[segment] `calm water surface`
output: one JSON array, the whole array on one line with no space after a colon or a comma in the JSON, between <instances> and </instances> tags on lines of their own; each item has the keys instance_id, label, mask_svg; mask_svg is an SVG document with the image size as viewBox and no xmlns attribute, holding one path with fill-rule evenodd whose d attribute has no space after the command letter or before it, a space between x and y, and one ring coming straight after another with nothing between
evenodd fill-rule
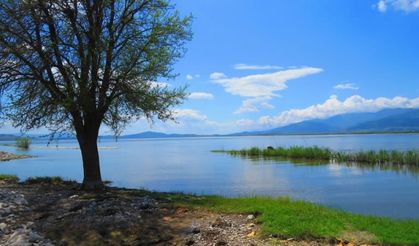
<instances>
[{"instance_id":1,"label":"calm water surface","mask_svg":"<svg viewBox=\"0 0 419 246\"><path fill-rule=\"evenodd\" d=\"M358 213L386 216L396 218L419 218L419 171L411 170L393 170L384 168L370 168L340 164L318 163L323 165L309 165L305 163L293 163L289 161L261 160L252 160L211 152L215 149L238 149L246 147L286 146L297 145L311 146L316 145L346 151L377 149L396 149L400 150L419 149L419 134L390 134L388 135L347 135L235 137L125 140L116 141L101 141L100 146L107 147L100 150L103 179L113 181L113 185L122 187L143 188L159 191L177 191L200 194L216 194L228 196L261 195L274 196L283 196L315 202L331 207ZM55 142L47 147L45 143L34 143L28 152L19 151L12 147L0 146L0 150L37 156L33 158L0 163L0 173L15 174L23 179L30 176L60 176L71 179L82 180L82 168L80 154L75 141L60 141L57 148Z\"/></svg>"}]
</instances>

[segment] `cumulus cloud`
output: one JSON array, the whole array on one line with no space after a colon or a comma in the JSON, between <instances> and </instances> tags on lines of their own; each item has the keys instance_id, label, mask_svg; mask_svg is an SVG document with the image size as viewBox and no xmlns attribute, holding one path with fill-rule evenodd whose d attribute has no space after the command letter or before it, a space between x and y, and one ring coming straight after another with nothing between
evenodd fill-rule
<instances>
[{"instance_id":1,"label":"cumulus cloud","mask_svg":"<svg viewBox=\"0 0 419 246\"><path fill-rule=\"evenodd\" d=\"M223 73L219 72L215 72L211 73L209 77L210 77L211 80L217 80L225 78L227 76Z\"/></svg>"},{"instance_id":2,"label":"cumulus cloud","mask_svg":"<svg viewBox=\"0 0 419 246\"><path fill-rule=\"evenodd\" d=\"M222 85L225 89L225 91L231 94L246 97L256 97L277 96L274 92L286 89L286 82L290 80L299 78L304 77L308 75L319 73L323 71L321 68L307 67L291 69L272 73L258 74L241 77L236 77L228 78L225 74L219 73L213 73L210 77L213 81L215 83Z\"/></svg>"},{"instance_id":3,"label":"cumulus cloud","mask_svg":"<svg viewBox=\"0 0 419 246\"><path fill-rule=\"evenodd\" d=\"M250 65L241 63L239 64L234 65L234 69L239 70L274 70L283 69L283 67L274 65Z\"/></svg>"},{"instance_id":4,"label":"cumulus cloud","mask_svg":"<svg viewBox=\"0 0 419 246\"><path fill-rule=\"evenodd\" d=\"M401 11L407 12L411 12L419 10L419 0L380 0L374 5L377 9L377 10L384 13L385 12L390 8Z\"/></svg>"},{"instance_id":5,"label":"cumulus cloud","mask_svg":"<svg viewBox=\"0 0 419 246\"><path fill-rule=\"evenodd\" d=\"M276 108L268 102L272 98L268 96L264 96L266 97L259 97L247 99L243 101L242 100L242 105L233 113L237 114L251 112L257 112L261 109L271 109Z\"/></svg>"},{"instance_id":6,"label":"cumulus cloud","mask_svg":"<svg viewBox=\"0 0 419 246\"><path fill-rule=\"evenodd\" d=\"M210 100L214 99L214 98L213 94L204 92L192 92L189 96L188 98L191 99L195 99Z\"/></svg>"},{"instance_id":7,"label":"cumulus cloud","mask_svg":"<svg viewBox=\"0 0 419 246\"><path fill-rule=\"evenodd\" d=\"M332 95L322 103L303 108L286 110L275 116L264 116L257 119L241 119L233 121L216 121L199 111L192 109L180 109L176 110L177 122L168 121L164 122L157 121L152 126L144 119L140 120L132 125L124 134L135 133L152 129L158 131L169 133L184 133L207 134L226 134L243 131L264 130L312 119L322 119L331 117L340 114L362 112L375 112L389 108L419 108L419 97L411 99L399 96L391 98L380 97L373 99L367 99L357 95L349 97L343 100L339 100L336 96Z\"/></svg>"},{"instance_id":8,"label":"cumulus cloud","mask_svg":"<svg viewBox=\"0 0 419 246\"><path fill-rule=\"evenodd\" d=\"M331 117L340 114L360 112L375 112L383 109L392 108L419 108L419 97L411 99L399 96L392 98L379 97L374 99L367 99L358 95L354 95L343 100L339 100L337 96L331 95L325 102L300 109L293 109L285 111L276 116L266 116L259 118L258 122L259 124L268 125L282 126L307 120L314 119L322 119Z\"/></svg>"},{"instance_id":9,"label":"cumulus cloud","mask_svg":"<svg viewBox=\"0 0 419 246\"><path fill-rule=\"evenodd\" d=\"M357 90L360 88L353 83L340 83L342 84L338 84L333 87L334 89L345 90Z\"/></svg>"},{"instance_id":10,"label":"cumulus cloud","mask_svg":"<svg viewBox=\"0 0 419 246\"><path fill-rule=\"evenodd\" d=\"M192 109L176 109L174 113L175 117L178 119L186 120L184 119L191 120L196 120L201 121L206 120L209 118L204 114L203 114L199 111Z\"/></svg>"}]
</instances>

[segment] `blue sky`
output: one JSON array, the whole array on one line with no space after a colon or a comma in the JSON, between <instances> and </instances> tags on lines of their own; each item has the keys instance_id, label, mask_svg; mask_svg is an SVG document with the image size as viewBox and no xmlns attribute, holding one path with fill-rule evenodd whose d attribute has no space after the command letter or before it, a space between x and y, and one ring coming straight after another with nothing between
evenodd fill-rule
<instances>
[{"instance_id":1,"label":"blue sky","mask_svg":"<svg viewBox=\"0 0 419 246\"><path fill-rule=\"evenodd\" d=\"M178 109L178 123L154 124L152 129L167 132L220 133L248 130L265 129L313 118L324 118L347 112L371 112L394 107L419 107L419 0L348 0L344 1L326 0L313 1L301 0L284 1L270 0L259 1L251 0L208 0L174 1L182 14L192 13L194 20L193 26L194 38L187 46L189 52L175 65L175 71L180 74L176 81L170 81L173 86L187 83L192 97ZM126 132L135 132L150 129L144 122L136 122Z\"/></svg>"},{"instance_id":2,"label":"blue sky","mask_svg":"<svg viewBox=\"0 0 419 246\"><path fill-rule=\"evenodd\" d=\"M178 118L177 122L155 122L152 126L145 120L136 121L126 129L125 134L151 130L156 131L182 133L228 133L246 130L267 129L308 119L329 117L341 113L375 111L386 108L407 107L419 107L419 0L319 0L315 1L303 0L173 0L182 15L192 14L194 18L192 29L194 34L193 40L187 44L188 52L175 66L175 71L180 74L175 81L168 81L172 87L187 84L191 97L176 110ZM103 127L102 133L109 132Z\"/></svg>"}]
</instances>

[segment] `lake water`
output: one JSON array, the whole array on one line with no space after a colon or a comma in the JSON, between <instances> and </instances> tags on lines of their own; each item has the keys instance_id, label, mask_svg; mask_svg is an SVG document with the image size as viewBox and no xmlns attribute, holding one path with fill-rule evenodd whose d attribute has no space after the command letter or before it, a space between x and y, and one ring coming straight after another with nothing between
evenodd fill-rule
<instances>
[{"instance_id":1,"label":"lake water","mask_svg":"<svg viewBox=\"0 0 419 246\"><path fill-rule=\"evenodd\" d=\"M275 197L284 196L319 203L327 206L357 213L385 216L396 218L419 218L419 170L393 170L384 168L369 168L339 164L308 165L304 163L293 163L289 161L263 160L250 160L219 153L211 153L215 149L238 149L248 147L286 146L297 145L310 146L314 145L347 151L377 149L395 149L400 150L419 149L419 134L387 134L385 135L345 135L234 137L120 140L116 142L111 140L101 141L99 146L108 147L100 150L102 174L103 179L112 181L114 186L134 188L144 188L157 191L178 191L199 194L215 194L227 196L263 195ZM29 151L18 151L15 147L0 146L0 150L37 156L32 158L0 163L0 173L17 175L22 179L32 176L61 176L69 179L82 180L82 167L80 154L75 141L60 141L57 148L55 142L48 146L43 142L34 143Z\"/></svg>"}]
</instances>

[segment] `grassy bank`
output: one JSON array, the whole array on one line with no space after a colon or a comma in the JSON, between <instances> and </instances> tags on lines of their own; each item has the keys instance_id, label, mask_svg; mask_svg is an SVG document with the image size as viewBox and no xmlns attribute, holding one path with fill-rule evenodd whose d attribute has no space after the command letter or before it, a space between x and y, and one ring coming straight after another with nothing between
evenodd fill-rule
<instances>
[{"instance_id":1,"label":"grassy bank","mask_svg":"<svg viewBox=\"0 0 419 246\"><path fill-rule=\"evenodd\" d=\"M419 166L419 151L415 150L407 151L398 151L394 150L390 151L386 150L372 151L344 152L340 151L333 151L327 148L323 148L315 146L311 147L294 146L290 147L267 148L263 149L254 147L253 148L238 150L215 150L212 152L226 153L237 156L254 157L270 157L291 158L337 162L352 162L368 164L377 164L384 163L398 165L406 165Z\"/></svg>"},{"instance_id":2,"label":"grassy bank","mask_svg":"<svg viewBox=\"0 0 419 246\"><path fill-rule=\"evenodd\" d=\"M272 236L282 239L292 238L300 240L311 240L320 239L329 242L335 242L340 239L360 243L367 243L391 245L419 245L419 220L395 220L384 218L369 216L356 215L328 208L318 205L301 201L295 201L285 198L278 198L278 199L259 197L245 198L226 198L215 196L190 196L178 194L176 195L163 195L174 201L177 205L201 209L206 209L214 212L223 213L250 213L258 215L257 219L262 225L262 236Z\"/></svg>"},{"instance_id":3,"label":"grassy bank","mask_svg":"<svg viewBox=\"0 0 419 246\"><path fill-rule=\"evenodd\" d=\"M419 220L396 220L378 217L357 215L302 201L295 201L285 198L252 197L234 198L226 198L218 196L199 196L176 193L169 193L151 192L143 190L130 190L115 188L111 188L112 193L104 193L99 196L102 200L108 194L120 193L125 195L138 196L148 196L157 200L162 208L184 207L217 213L233 213L254 214L261 225L261 230L258 235L283 239L294 238L294 240L319 240L323 242L335 243L341 240L357 243L363 243L393 245L419 245ZM59 186L61 194L63 188L74 189L75 181L66 181L58 177L39 177L26 180L21 187L35 185L45 185L51 191L50 185ZM12 175L0 175L0 179L18 179ZM89 199L96 196L92 194Z\"/></svg>"},{"instance_id":4,"label":"grassy bank","mask_svg":"<svg viewBox=\"0 0 419 246\"><path fill-rule=\"evenodd\" d=\"M8 182L18 182L19 180L19 179L16 175L0 174L0 183L1 181Z\"/></svg>"}]
</instances>

